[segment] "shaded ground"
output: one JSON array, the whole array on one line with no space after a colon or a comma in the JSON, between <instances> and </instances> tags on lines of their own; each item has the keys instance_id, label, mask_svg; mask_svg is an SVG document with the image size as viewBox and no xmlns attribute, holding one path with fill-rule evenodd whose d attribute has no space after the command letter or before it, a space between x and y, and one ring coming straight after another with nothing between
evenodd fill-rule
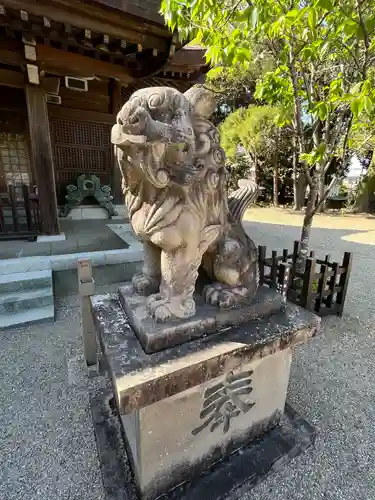
<instances>
[{"instance_id":1,"label":"shaded ground","mask_svg":"<svg viewBox=\"0 0 375 500\"><path fill-rule=\"evenodd\" d=\"M323 335L295 351L289 394L289 400L305 418L318 427L319 435L316 446L274 475L250 493L245 488L233 497L239 500L373 500L375 496L375 404L375 337L374 324L375 302L373 293L375 270L374 248L369 245L352 243L344 240L345 235L354 233L353 228L334 229L313 229L312 246L318 255L330 253L333 258L340 259L345 250L354 252L354 262L345 315L341 320L333 317L325 320ZM71 296L59 303L58 321L53 325L41 325L3 332L0 336L0 349L2 353L0 399L0 499L7 500L103 500L103 496L92 427L88 409L88 388L94 389L97 382L87 381L82 365L82 353L77 299ZM291 247L299 232L299 227L247 222L246 228L257 244L266 244L270 250Z\"/></svg>"},{"instance_id":2,"label":"shaded ground","mask_svg":"<svg viewBox=\"0 0 375 500\"><path fill-rule=\"evenodd\" d=\"M123 219L110 220L106 219L89 219L85 220L60 220L60 226L61 232L64 232L67 240L48 243L49 242L3 241L0 244L0 259L17 258L35 256L40 256L69 254L85 252L113 250L127 247L126 243L122 240L107 227L107 224L121 224L127 221Z\"/></svg>"}]
</instances>

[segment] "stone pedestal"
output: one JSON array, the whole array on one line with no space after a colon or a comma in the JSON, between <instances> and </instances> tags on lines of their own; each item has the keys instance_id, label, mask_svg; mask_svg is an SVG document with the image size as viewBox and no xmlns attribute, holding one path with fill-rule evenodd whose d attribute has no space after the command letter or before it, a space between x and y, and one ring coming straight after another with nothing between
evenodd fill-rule
<instances>
[{"instance_id":1,"label":"stone pedestal","mask_svg":"<svg viewBox=\"0 0 375 500\"><path fill-rule=\"evenodd\" d=\"M319 318L300 308L288 304L285 310L229 328L150 354L146 353L128 320L118 294L91 297L94 320L106 366L111 377L114 396L139 497L143 500L153 500L164 494L171 495L172 489L182 484L193 484L204 472L217 470L218 464L231 459L236 450L245 449L272 429L280 427L284 412L293 345L306 341L319 330ZM274 303L276 291L263 291L270 303ZM178 498L191 498L185 491ZM255 472L249 469L249 476Z\"/></svg>"}]
</instances>

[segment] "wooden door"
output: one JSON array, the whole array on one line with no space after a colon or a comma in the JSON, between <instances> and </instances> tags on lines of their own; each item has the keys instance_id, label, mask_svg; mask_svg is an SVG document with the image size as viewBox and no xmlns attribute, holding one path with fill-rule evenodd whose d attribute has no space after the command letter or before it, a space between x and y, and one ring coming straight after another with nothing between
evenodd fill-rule
<instances>
[{"instance_id":1,"label":"wooden door","mask_svg":"<svg viewBox=\"0 0 375 500\"><path fill-rule=\"evenodd\" d=\"M91 120L85 118L85 111L81 113L82 119L77 119L77 110L73 110L76 112L74 118L67 116L50 116L50 126L54 158L57 197L59 205L64 204L67 184L76 184L77 177L82 174L93 174L100 178L101 183L111 185L112 180L113 162L112 150L110 140L111 124Z\"/></svg>"}]
</instances>

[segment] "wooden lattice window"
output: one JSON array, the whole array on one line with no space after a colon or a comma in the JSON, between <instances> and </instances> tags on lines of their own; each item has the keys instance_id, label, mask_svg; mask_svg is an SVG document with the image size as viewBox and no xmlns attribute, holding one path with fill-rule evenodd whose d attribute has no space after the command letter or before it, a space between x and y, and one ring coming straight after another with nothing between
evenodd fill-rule
<instances>
[{"instance_id":1,"label":"wooden lattice window","mask_svg":"<svg viewBox=\"0 0 375 500\"><path fill-rule=\"evenodd\" d=\"M31 185L30 167L30 160L28 150L28 146L26 138L24 134L9 132L0 132L0 185L4 187L10 185L14 185L17 190L22 189L22 185L25 184L29 186Z\"/></svg>"},{"instance_id":2,"label":"wooden lattice window","mask_svg":"<svg viewBox=\"0 0 375 500\"><path fill-rule=\"evenodd\" d=\"M89 174L94 174L99 177L102 183L111 184L112 170L112 150L110 140L110 135L111 125L103 123L96 123L74 120L63 118L52 117L50 123L52 140L54 151L55 173L58 199L59 203L63 203L66 192L66 186L69 184L75 184L78 176L84 173Z\"/></svg>"}]
</instances>

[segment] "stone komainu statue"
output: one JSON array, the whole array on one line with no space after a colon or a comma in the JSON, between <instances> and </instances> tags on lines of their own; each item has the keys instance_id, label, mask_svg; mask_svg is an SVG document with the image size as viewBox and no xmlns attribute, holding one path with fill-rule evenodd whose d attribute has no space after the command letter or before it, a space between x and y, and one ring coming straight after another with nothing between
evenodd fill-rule
<instances>
[{"instance_id":1,"label":"stone komainu statue","mask_svg":"<svg viewBox=\"0 0 375 500\"><path fill-rule=\"evenodd\" d=\"M257 186L251 181L240 181L238 190L228 197L226 186L225 156L220 146L218 131L209 120L215 108L215 102L211 93L202 87L193 87L184 94L167 86L137 90L117 115L117 121L112 130L112 138L122 175L125 200L133 230L144 244L144 262L143 273L133 276L133 285L137 293L148 296L148 310L157 321L164 321L170 318L186 318L195 315L194 293L199 271L203 268L210 281L202 290L206 303L226 308L248 301L255 295L258 285L257 250L252 240L248 238L241 223L242 216L248 205L257 196Z\"/></svg>"}]
</instances>

